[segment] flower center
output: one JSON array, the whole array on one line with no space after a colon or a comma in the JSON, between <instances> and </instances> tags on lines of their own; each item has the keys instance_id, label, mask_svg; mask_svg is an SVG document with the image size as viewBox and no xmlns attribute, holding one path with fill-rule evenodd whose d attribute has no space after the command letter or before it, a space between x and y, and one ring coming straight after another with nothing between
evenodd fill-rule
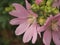
<instances>
[{"instance_id":1,"label":"flower center","mask_svg":"<svg viewBox=\"0 0 60 45\"><path fill-rule=\"evenodd\" d=\"M59 27L58 29L58 23L55 21L54 20L51 24L51 27L53 31L58 31Z\"/></svg>"},{"instance_id":2,"label":"flower center","mask_svg":"<svg viewBox=\"0 0 60 45\"><path fill-rule=\"evenodd\" d=\"M29 23L33 23L36 18L37 17L35 17L31 15L29 15L28 20Z\"/></svg>"}]
</instances>

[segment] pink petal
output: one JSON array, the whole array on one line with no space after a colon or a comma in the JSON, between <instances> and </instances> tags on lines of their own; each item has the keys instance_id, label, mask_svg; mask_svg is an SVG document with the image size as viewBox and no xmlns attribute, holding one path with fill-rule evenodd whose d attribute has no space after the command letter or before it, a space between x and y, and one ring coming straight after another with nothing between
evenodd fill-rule
<instances>
[{"instance_id":1,"label":"pink petal","mask_svg":"<svg viewBox=\"0 0 60 45\"><path fill-rule=\"evenodd\" d=\"M28 17L29 14L27 10L21 5L17 3L13 3L12 5L17 9L10 12L8 13L11 14L12 16L19 17Z\"/></svg>"},{"instance_id":2,"label":"pink petal","mask_svg":"<svg viewBox=\"0 0 60 45\"><path fill-rule=\"evenodd\" d=\"M40 25L37 25L37 31L40 37L41 37L41 34L39 33L43 32L41 28L40 30Z\"/></svg>"},{"instance_id":3,"label":"pink petal","mask_svg":"<svg viewBox=\"0 0 60 45\"><path fill-rule=\"evenodd\" d=\"M58 33L59 32L53 32L52 34L54 43L57 45L60 45L60 39Z\"/></svg>"},{"instance_id":4,"label":"pink petal","mask_svg":"<svg viewBox=\"0 0 60 45\"><path fill-rule=\"evenodd\" d=\"M22 23L26 21L26 19L15 18L11 20L10 23L10 24L15 25L21 24Z\"/></svg>"},{"instance_id":5,"label":"pink petal","mask_svg":"<svg viewBox=\"0 0 60 45\"><path fill-rule=\"evenodd\" d=\"M24 33L26 31L30 24L29 25L26 21L25 23L23 23L17 27L15 33L16 35L20 35Z\"/></svg>"},{"instance_id":6,"label":"pink petal","mask_svg":"<svg viewBox=\"0 0 60 45\"><path fill-rule=\"evenodd\" d=\"M39 3L43 0L35 0L36 5L37 4L41 4Z\"/></svg>"},{"instance_id":7,"label":"pink petal","mask_svg":"<svg viewBox=\"0 0 60 45\"><path fill-rule=\"evenodd\" d=\"M55 7L59 8L58 4L56 3L55 3L51 6L53 7L57 8Z\"/></svg>"},{"instance_id":8,"label":"pink petal","mask_svg":"<svg viewBox=\"0 0 60 45\"><path fill-rule=\"evenodd\" d=\"M37 32L36 25L32 28L34 28L33 33L32 43L34 44L36 42L37 38Z\"/></svg>"},{"instance_id":9,"label":"pink petal","mask_svg":"<svg viewBox=\"0 0 60 45\"><path fill-rule=\"evenodd\" d=\"M43 32L43 31L47 30L47 29L50 25L53 18L53 16L51 14L50 17L48 17L44 25L40 27L40 25L38 29L39 32Z\"/></svg>"},{"instance_id":10,"label":"pink petal","mask_svg":"<svg viewBox=\"0 0 60 45\"><path fill-rule=\"evenodd\" d=\"M60 25L60 21L59 19L57 23L58 25L59 27Z\"/></svg>"},{"instance_id":11,"label":"pink petal","mask_svg":"<svg viewBox=\"0 0 60 45\"><path fill-rule=\"evenodd\" d=\"M43 43L46 45L50 45L51 39L51 31L49 29L45 31L43 37Z\"/></svg>"},{"instance_id":12,"label":"pink petal","mask_svg":"<svg viewBox=\"0 0 60 45\"><path fill-rule=\"evenodd\" d=\"M31 10L28 10L28 12L31 13L29 14L34 16L37 17L39 16Z\"/></svg>"},{"instance_id":13,"label":"pink petal","mask_svg":"<svg viewBox=\"0 0 60 45\"><path fill-rule=\"evenodd\" d=\"M56 7L59 8L59 1L58 0L54 0L53 3L53 5L52 6L56 8Z\"/></svg>"},{"instance_id":14,"label":"pink petal","mask_svg":"<svg viewBox=\"0 0 60 45\"><path fill-rule=\"evenodd\" d=\"M59 7L60 5L60 0L59 1Z\"/></svg>"},{"instance_id":15,"label":"pink petal","mask_svg":"<svg viewBox=\"0 0 60 45\"><path fill-rule=\"evenodd\" d=\"M44 24L44 25L48 26L47 25L51 24L51 22L53 18L53 16L51 14L50 17L49 16Z\"/></svg>"},{"instance_id":16,"label":"pink petal","mask_svg":"<svg viewBox=\"0 0 60 45\"><path fill-rule=\"evenodd\" d=\"M58 13L55 17L54 15L54 20L60 20L60 13Z\"/></svg>"},{"instance_id":17,"label":"pink petal","mask_svg":"<svg viewBox=\"0 0 60 45\"><path fill-rule=\"evenodd\" d=\"M37 29L33 28L34 26L35 25L31 25L27 30L24 35L23 38L23 42L25 43L29 42L32 38L34 31L32 31Z\"/></svg>"},{"instance_id":18,"label":"pink petal","mask_svg":"<svg viewBox=\"0 0 60 45\"><path fill-rule=\"evenodd\" d=\"M57 32L60 39L60 27L58 32Z\"/></svg>"},{"instance_id":19,"label":"pink petal","mask_svg":"<svg viewBox=\"0 0 60 45\"><path fill-rule=\"evenodd\" d=\"M31 9L31 7L30 3L26 0L25 0L26 4L26 8L29 9Z\"/></svg>"},{"instance_id":20,"label":"pink petal","mask_svg":"<svg viewBox=\"0 0 60 45\"><path fill-rule=\"evenodd\" d=\"M48 25L44 25L42 26L38 26L37 28L38 32L44 32L48 27Z\"/></svg>"},{"instance_id":21,"label":"pink petal","mask_svg":"<svg viewBox=\"0 0 60 45\"><path fill-rule=\"evenodd\" d=\"M46 30L46 26L42 26L37 29L39 30L37 31L42 32Z\"/></svg>"},{"instance_id":22,"label":"pink petal","mask_svg":"<svg viewBox=\"0 0 60 45\"><path fill-rule=\"evenodd\" d=\"M37 14L35 14L31 9L31 4L26 0L25 0L26 4L27 11L32 15L36 16L37 18Z\"/></svg>"},{"instance_id":23,"label":"pink petal","mask_svg":"<svg viewBox=\"0 0 60 45\"><path fill-rule=\"evenodd\" d=\"M47 18L45 23L44 24L44 25L39 28L39 32L43 32L44 31L51 25L51 20L52 22L53 16L51 14L50 17Z\"/></svg>"}]
</instances>

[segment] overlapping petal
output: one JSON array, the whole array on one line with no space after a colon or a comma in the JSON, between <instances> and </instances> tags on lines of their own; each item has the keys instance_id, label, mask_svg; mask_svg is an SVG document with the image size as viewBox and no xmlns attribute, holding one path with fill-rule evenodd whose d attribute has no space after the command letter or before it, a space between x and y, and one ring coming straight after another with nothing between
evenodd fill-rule
<instances>
[{"instance_id":1,"label":"overlapping petal","mask_svg":"<svg viewBox=\"0 0 60 45\"><path fill-rule=\"evenodd\" d=\"M59 32L54 32L52 33L53 37L53 40L56 45L60 45L60 39L58 33Z\"/></svg>"},{"instance_id":2,"label":"overlapping petal","mask_svg":"<svg viewBox=\"0 0 60 45\"><path fill-rule=\"evenodd\" d=\"M15 34L18 35L20 35L24 33L28 28L30 24L29 24L26 22L21 24L16 28Z\"/></svg>"},{"instance_id":3,"label":"overlapping petal","mask_svg":"<svg viewBox=\"0 0 60 45\"><path fill-rule=\"evenodd\" d=\"M10 19L10 24L14 25L18 25L23 23L27 20L25 19L15 18L11 20Z\"/></svg>"},{"instance_id":4,"label":"overlapping petal","mask_svg":"<svg viewBox=\"0 0 60 45\"><path fill-rule=\"evenodd\" d=\"M36 28L38 27L34 26L33 28L34 28L33 32L32 43L34 44L36 42L37 38L37 33L38 33Z\"/></svg>"},{"instance_id":5,"label":"overlapping petal","mask_svg":"<svg viewBox=\"0 0 60 45\"><path fill-rule=\"evenodd\" d=\"M21 18L21 17L24 18L28 17L29 13L28 12L22 5L17 3L13 3L12 6L14 6L16 10L14 10L8 13L11 14L13 16Z\"/></svg>"},{"instance_id":6,"label":"overlapping petal","mask_svg":"<svg viewBox=\"0 0 60 45\"><path fill-rule=\"evenodd\" d=\"M43 37L43 41L45 45L50 45L51 39L51 33L50 29L47 29L44 33Z\"/></svg>"},{"instance_id":7,"label":"overlapping petal","mask_svg":"<svg viewBox=\"0 0 60 45\"><path fill-rule=\"evenodd\" d=\"M23 37L23 41L24 43L29 42L32 38L34 31L35 30L37 29L33 27L35 25L31 25L27 30L24 35Z\"/></svg>"}]
</instances>

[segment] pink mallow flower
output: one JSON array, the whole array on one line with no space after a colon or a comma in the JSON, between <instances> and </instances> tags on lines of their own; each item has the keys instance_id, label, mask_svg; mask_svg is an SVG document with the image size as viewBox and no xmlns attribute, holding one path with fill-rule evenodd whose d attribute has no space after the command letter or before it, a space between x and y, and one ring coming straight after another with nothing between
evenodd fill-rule
<instances>
[{"instance_id":1,"label":"pink mallow flower","mask_svg":"<svg viewBox=\"0 0 60 45\"><path fill-rule=\"evenodd\" d=\"M51 37L56 45L60 45L60 14L58 14L54 16L50 15L50 17L48 17L45 23L41 28L42 28L42 31L45 31L43 35L43 43L46 45L50 45L51 39ZM41 30L40 31L41 33Z\"/></svg>"},{"instance_id":2,"label":"pink mallow flower","mask_svg":"<svg viewBox=\"0 0 60 45\"><path fill-rule=\"evenodd\" d=\"M60 0L54 0L52 6L55 7L59 8L60 4Z\"/></svg>"},{"instance_id":3,"label":"pink mallow flower","mask_svg":"<svg viewBox=\"0 0 60 45\"><path fill-rule=\"evenodd\" d=\"M35 3L39 5L41 1L42 3L42 0L41 0L35 0Z\"/></svg>"},{"instance_id":4,"label":"pink mallow flower","mask_svg":"<svg viewBox=\"0 0 60 45\"><path fill-rule=\"evenodd\" d=\"M24 33L23 38L23 42L26 43L30 41L32 38L32 43L34 44L36 42L37 38L37 34L41 35L40 34L40 32L38 32L39 28L39 26L36 21L36 19L38 15L31 11L33 10L30 10L31 6L28 2L29 1L25 0L26 2L26 8L28 9L26 9L20 4L15 3L11 4L15 7L16 10L12 10L12 11L8 13L11 14L13 16L17 17L13 19L10 21L10 24L15 25L19 25L16 29L15 33L16 35L20 35Z\"/></svg>"}]
</instances>

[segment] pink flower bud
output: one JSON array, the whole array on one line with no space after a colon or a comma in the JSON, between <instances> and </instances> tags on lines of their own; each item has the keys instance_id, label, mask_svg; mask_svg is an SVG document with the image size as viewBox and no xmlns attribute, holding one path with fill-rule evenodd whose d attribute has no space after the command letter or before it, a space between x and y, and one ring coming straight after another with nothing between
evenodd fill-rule
<instances>
[{"instance_id":1,"label":"pink flower bud","mask_svg":"<svg viewBox=\"0 0 60 45\"><path fill-rule=\"evenodd\" d=\"M35 3L39 5L42 0L35 0Z\"/></svg>"}]
</instances>

